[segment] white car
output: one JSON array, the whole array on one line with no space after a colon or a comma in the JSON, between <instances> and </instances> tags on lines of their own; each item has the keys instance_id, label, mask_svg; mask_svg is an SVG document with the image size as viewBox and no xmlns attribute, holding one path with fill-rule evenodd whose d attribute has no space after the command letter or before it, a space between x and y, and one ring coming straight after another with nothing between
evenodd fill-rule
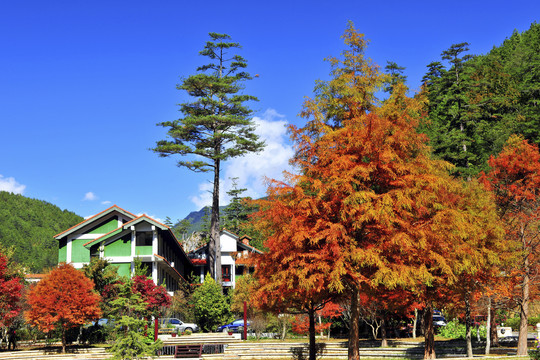
<instances>
[{"instance_id":1,"label":"white car","mask_svg":"<svg viewBox=\"0 0 540 360\"><path fill-rule=\"evenodd\" d=\"M193 332L197 332L199 329L198 325L197 325L193 323L185 323L180 320L176 318L163 318L159 321L162 327L167 327L172 325L179 332L185 332L183 331L189 330Z\"/></svg>"},{"instance_id":2,"label":"white car","mask_svg":"<svg viewBox=\"0 0 540 360\"><path fill-rule=\"evenodd\" d=\"M447 324L446 319L441 315L433 315L433 322L434 326L440 327L442 326L446 326Z\"/></svg>"}]
</instances>

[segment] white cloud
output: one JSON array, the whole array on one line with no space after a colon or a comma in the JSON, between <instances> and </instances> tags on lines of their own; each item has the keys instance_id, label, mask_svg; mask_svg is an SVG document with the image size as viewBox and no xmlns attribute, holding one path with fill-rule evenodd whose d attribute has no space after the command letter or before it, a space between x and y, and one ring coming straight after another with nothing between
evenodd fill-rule
<instances>
[{"instance_id":1,"label":"white cloud","mask_svg":"<svg viewBox=\"0 0 540 360\"><path fill-rule=\"evenodd\" d=\"M224 205L228 203L226 192L232 188L231 178L237 177L237 187L249 189L241 195L256 198L265 197L266 189L265 178L278 179L283 179L283 171L292 172L292 168L289 164L289 160L295 154L287 132L288 121L274 109L269 109L260 117L254 117L254 121L257 126L256 132L267 145L261 153L249 153L244 156L232 159L226 162L222 172L225 178L220 180L220 204ZM212 199L212 184L208 182L199 185L200 194L191 197L191 201L199 208L211 205Z\"/></svg>"},{"instance_id":2,"label":"white cloud","mask_svg":"<svg viewBox=\"0 0 540 360\"><path fill-rule=\"evenodd\" d=\"M212 194L213 184L209 182L207 182L199 184L199 189L200 193L197 195L189 197L191 201L196 205L197 209L203 208L205 206L210 206L212 203Z\"/></svg>"},{"instance_id":3,"label":"white cloud","mask_svg":"<svg viewBox=\"0 0 540 360\"><path fill-rule=\"evenodd\" d=\"M106 205L111 204L111 201L107 201L109 200L105 201L102 201L101 204Z\"/></svg>"},{"instance_id":4,"label":"white cloud","mask_svg":"<svg viewBox=\"0 0 540 360\"><path fill-rule=\"evenodd\" d=\"M93 201L98 199L98 197L92 192L87 192L84 197L83 200L84 201Z\"/></svg>"},{"instance_id":5,"label":"white cloud","mask_svg":"<svg viewBox=\"0 0 540 360\"><path fill-rule=\"evenodd\" d=\"M19 184L13 177L7 177L7 178L2 175L0 175L0 191L4 191L9 192L16 194L23 194L24 191L26 187L26 185Z\"/></svg>"}]
</instances>

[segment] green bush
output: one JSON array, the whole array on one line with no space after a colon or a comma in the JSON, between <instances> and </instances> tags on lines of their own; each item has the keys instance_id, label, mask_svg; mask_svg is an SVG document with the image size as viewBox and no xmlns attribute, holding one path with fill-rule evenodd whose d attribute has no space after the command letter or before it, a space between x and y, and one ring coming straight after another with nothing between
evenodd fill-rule
<instances>
[{"instance_id":1,"label":"green bush","mask_svg":"<svg viewBox=\"0 0 540 360\"><path fill-rule=\"evenodd\" d=\"M214 281L211 276L206 276L203 284L196 289L192 295L191 300L197 322L202 330L206 332L212 332L219 326L228 323L235 319L234 318L230 309L230 300L227 296L222 294L222 290L219 284Z\"/></svg>"},{"instance_id":2,"label":"green bush","mask_svg":"<svg viewBox=\"0 0 540 360\"><path fill-rule=\"evenodd\" d=\"M440 327L438 333L442 336L447 338L456 339L466 339L466 328L465 324L461 323L456 319L452 319L452 320L448 322L446 326ZM486 337L486 330L485 326L480 326L480 337L484 340ZM472 330L472 335L474 339L476 336L476 328L474 327L470 330Z\"/></svg>"},{"instance_id":3,"label":"green bush","mask_svg":"<svg viewBox=\"0 0 540 360\"><path fill-rule=\"evenodd\" d=\"M519 331L520 319L519 317L515 317L513 318L509 318L504 322L504 326L512 327L513 331ZM536 324L540 322L540 316L534 316L528 318L528 325L531 326L536 326Z\"/></svg>"}]
</instances>

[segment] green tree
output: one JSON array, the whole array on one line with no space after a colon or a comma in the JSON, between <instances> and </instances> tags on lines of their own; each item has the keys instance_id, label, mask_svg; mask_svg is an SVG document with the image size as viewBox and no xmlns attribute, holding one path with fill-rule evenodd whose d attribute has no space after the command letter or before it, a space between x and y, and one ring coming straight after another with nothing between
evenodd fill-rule
<instances>
[{"instance_id":1,"label":"green tree","mask_svg":"<svg viewBox=\"0 0 540 360\"><path fill-rule=\"evenodd\" d=\"M173 223L170 217L167 216L164 222L165 225L169 226L176 237L179 241L183 241L191 225L191 221L187 219L177 220L176 223Z\"/></svg>"},{"instance_id":2,"label":"green tree","mask_svg":"<svg viewBox=\"0 0 540 360\"><path fill-rule=\"evenodd\" d=\"M245 198L241 196L247 189L245 188L238 189L238 178L236 177L231 179L232 181L232 187L227 193L231 199L229 205L226 206L223 211L223 228L228 230L236 234L240 235L240 224L247 221L250 210L247 205L244 201Z\"/></svg>"},{"instance_id":3,"label":"green tree","mask_svg":"<svg viewBox=\"0 0 540 360\"><path fill-rule=\"evenodd\" d=\"M254 96L241 94L242 83L252 77L244 70L247 65L246 60L239 55L230 55L229 50L241 48L238 43L229 42L230 36L216 33L209 33L210 39L200 54L209 58L211 63L198 67L198 74L187 77L177 88L185 91L197 100L179 105L184 117L177 120L164 122L157 124L168 129L168 139L159 141L153 151L164 157L175 155L195 155L191 159L178 161L178 165L196 172L213 172L212 211L211 217L210 266L211 275L221 283L221 261L219 233L219 204L221 163L231 158L241 156L247 153L260 151L264 144L255 133L254 123L251 118L252 112L245 103L251 100L257 100Z\"/></svg>"},{"instance_id":4,"label":"green tree","mask_svg":"<svg viewBox=\"0 0 540 360\"><path fill-rule=\"evenodd\" d=\"M387 61L387 65L385 67L385 71L390 77L389 81L384 87L384 91L390 93L394 87L398 82L405 83L407 78L407 76L403 74L405 67L400 66L396 63L391 61Z\"/></svg>"},{"instance_id":5,"label":"green tree","mask_svg":"<svg viewBox=\"0 0 540 360\"><path fill-rule=\"evenodd\" d=\"M106 259L92 258L89 264L85 264L82 270L84 274L94 282L94 289L101 295L107 285L115 283L118 279L118 274L117 272L118 266L114 266L109 263Z\"/></svg>"},{"instance_id":6,"label":"green tree","mask_svg":"<svg viewBox=\"0 0 540 360\"><path fill-rule=\"evenodd\" d=\"M503 67L504 72L510 75L515 85L515 89L517 92L517 101L512 110L519 133L523 134L526 139L535 144L540 144L540 107L538 106L540 99L540 24L534 22L529 29L521 33L515 31L510 38L504 41L501 46L492 50L487 56L499 60Z\"/></svg>"},{"instance_id":7,"label":"green tree","mask_svg":"<svg viewBox=\"0 0 540 360\"><path fill-rule=\"evenodd\" d=\"M456 171L460 176L471 177L471 165L475 163L475 155L470 149L475 129L475 123L470 121L466 115L468 100L466 91L470 77L466 70L470 68L465 66L472 56L464 53L469 51L469 43L465 43L454 44L448 49L441 53L442 60L447 60L450 65L450 70L443 69L440 63L430 63L426 77L427 90L431 93L430 102L430 111L437 107L437 111L430 112L431 129L428 133L434 145L434 153L443 159L456 165Z\"/></svg>"},{"instance_id":8,"label":"green tree","mask_svg":"<svg viewBox=\"0 0 540 360\"><path fill-rule=\"evenodd\" d=\"M209 276L206 276L203 284L195 290L191 298L196 319L196 320L203 331L209 332L214 331L217 326L228 323L233 320L228 297L222 294L221 286L213 279Z\"/></svg>"},{"instance_id":9,"label":"green tree","mask_svg":"<svg viewBox=\"0 0 540 360\"><path fill-rule=\"evenodd\" d=\"M113 359L121 360L128 359L138 359L144 357L155 355L157 350L161 348L162 344L161 339L156 342L143 335L145 328L148 324L147 318L150 314L148 304L142 300L142 295L134 291L131 282L117 283L118 297L111 301L112 315L115 321L115 330L117 334L117 339L113 345L109 350L113 355Z\"/></svg>"}]
</instances>

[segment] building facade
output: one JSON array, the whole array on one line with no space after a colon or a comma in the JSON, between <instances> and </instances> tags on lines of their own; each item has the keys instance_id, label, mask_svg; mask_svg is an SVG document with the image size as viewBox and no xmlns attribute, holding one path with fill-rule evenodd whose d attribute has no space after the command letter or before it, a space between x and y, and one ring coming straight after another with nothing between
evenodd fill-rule
<instances>
[{"instance_id":1,"label":"building facade","mask_svg":"<svg viewBox=\"0 0 540 360\"><path fill-rule=\"evenodd\" d=\"M262 253L261 251L249 245L249 237L245 236L240 238L235 234L223 229L220 233L221 256L222 278L222 286L226 289L231 289L235 287L237 278L248 273L252 272L253 267L249 265L247 259L251 256ZM204 278L210 271L210 265L208 261L209 257L209 246L207 244L187 254L191 260L194 267L194 274L200 276L201 282L204 282Z\"/></svg>"},{"instance_id":2,"label":"building facade","mask_svg":"<svg viewBox=\"0 0 540 360\"><path fill-rule=\"evenodd\" d=\"M145 215L137 216L115 205L54 236L59 242L59 262L71 263L76 268L81 268L94 257L105 259L113 265L118 267L118 273L122 276L129 276L133 273L136 259L140 259L147 270L147 276L151 277L156 284L164 284L170 294L179 289L179 282L184 280L195 270L192 263L169 227Z\"/></svg>"}]
</instances>

